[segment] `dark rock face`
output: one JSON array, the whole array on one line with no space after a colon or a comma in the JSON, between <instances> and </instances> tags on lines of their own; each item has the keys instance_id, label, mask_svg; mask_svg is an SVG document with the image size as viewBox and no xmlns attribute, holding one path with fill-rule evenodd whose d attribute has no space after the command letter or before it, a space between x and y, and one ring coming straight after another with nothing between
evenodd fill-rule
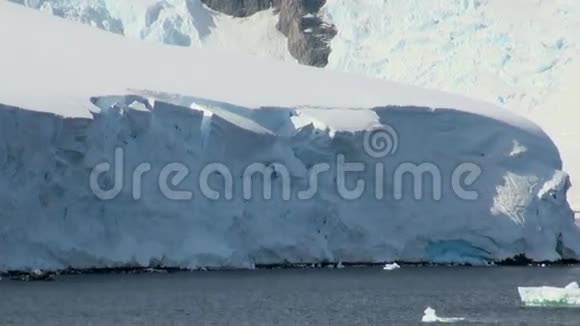
<instances>
[{"instance_id":1,"label":"dark rock face","mask_svg":"<svg viewBox=\"0 0 580 326\"><path fill-rule=\"evenodd\" d=\"M272 0L202 0L200 1L210 8L217 11L236 17L245 17L250 16L260 11L270 8L272 5Z\"/></svg>"},{"instance_id":2,"label":"dark rock face","mask_svg":"<svg viewBox=\"0 0 580 326\"><path fill-rule=\"evenodd\" d=\"M324 22L318 15L320 10L326 2L326 0L274 0L274 5L280 13L280 19L278 27L281 32L288 37L288 47L291 54L302 64L320 67L325 67L328 63L328 58L331 51L330 42L337 32L334 26Z\"/></svg>"},{"instance_id":3,"label":"dark rock face","mask_svg":"<svg viewBox=\"0 0 580 326\"><path fill-rule=\"evenodd\" d=\"M213 9L220 12L237 17L247 17L259 11L268 9L273 7L279 12L280 20L278 24L278 28L288 39L288 48L290 53L302 64L320 67L325 67L328 63L328 58L331 51L330 42L337 32L334 26L324 22L319 16L319 12L326 2L326 0L201 0L204 4Z\"/></svg>"}]
</instances>

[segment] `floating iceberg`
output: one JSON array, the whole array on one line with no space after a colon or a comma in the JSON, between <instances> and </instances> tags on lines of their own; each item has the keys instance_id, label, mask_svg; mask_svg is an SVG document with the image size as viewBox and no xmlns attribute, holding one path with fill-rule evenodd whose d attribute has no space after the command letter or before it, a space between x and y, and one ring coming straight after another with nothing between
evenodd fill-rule
<instances>
[{"instance_id":1,"label":"floating iceberg","mask_svg":"<svg viewBox=\"0 0 580 326\"><path fill-rule=\"evenodd\" d=\"M571 283L564 288L566 289L578 289L580 288L578 283L577 282L573 282Z\"/></svg>"},{"instance_id":2,"label":"floating iceberg","mask_svg":"<svg viewBox=\"0 0 580 326\"><path fill-rule=\"evenodd\" d=\"M436 311L436 310L430 307L427 307L425 311L421 321L424 323L452 323L461 321L465 321L465 319L460 317L441 317L437 316Z\"/></svg>"},{"instance_id":3,"label":"floating iceberg","mask_svg":"<svg viewBox=\"0 0 580 326\"><path fill-rule=\"evenodd\" d=\"M395 270L400 268L400 264L399 266L397 263L394 263L390 264L386 264L383 268L383 270L390 271Z\"/></svg>"},{"instance_id":4,"label":"floating iceberg","mask_svg":"<svg viewBox=\"0 0 580 326\"><path fill-rule=\"evenodd\" d=\"M536 307L576 307L580 308L580 288L577 282L573 282L563 288L543 286L544 287L518 287L518 291L522 302L525 306Z\"/></svg>"}]
</instances>

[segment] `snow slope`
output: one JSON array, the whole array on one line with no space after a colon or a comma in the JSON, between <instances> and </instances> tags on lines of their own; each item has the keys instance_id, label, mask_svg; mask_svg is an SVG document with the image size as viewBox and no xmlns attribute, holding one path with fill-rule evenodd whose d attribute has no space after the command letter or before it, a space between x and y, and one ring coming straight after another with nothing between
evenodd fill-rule
<instances>
[{"instance_id":1,"label":"snow slope","mask_svg":"<svg viewBox=\"0 0 580 326\"><path fill-rule=\"evenodd\" d=\"M481 263L522 254L536 261L580 257L580 235L565 197L569 185L556 147L538 126L495 106L444 93L242 55L233 56L216 50L170 47L128 39L46 15L6 2L0 2L0 41L5 49L0 60L0 263L0 270L33 268L100 267L139 265L242 267L278 263L416 261ZM403 199L392 198L393 179L384 178L385 199L377 199L370 185L359 199L347 200L337 190L337 180L331 172L320 176L314 199L300 200L295 193L308 187L314 165L327 162L335 172L339 154L370 167L358 177L369 185L374 179L370 168L382 163L388 172L407 162L430 162L437 165L445 179L442 198L415 200L409 178L403 181ZM231 199L209 199L195 183L204 165L222 161L238 180L247 166L258 161L275 168L273 161L287 166L292 184L290 201L276 192L285 179L283 173L273 180L274 197L244 199L237 181ZM101 201L89 187L91 170L101 162L113 162L116 148L124 149L126 178L137 164L150 162L153 170L143 179L141 200L135 200L128 180L117 198ZM183 162L192 172L179 189L191 189L194 198L183 201L165 199L155 177L170 162ZM378 126L392 126L398 134L398 151L379 161L365 153L364 137ZM451 192L448 178L459 163L476 163L484 174L469 187L480 195L476 200L463 200ZM224 190L219 178L209 180L213 189ZM117 175L109 175L98 181L111 186ZM355 174L346 179L348 185L355 184Z\"/></svg>"},{"instance_id":2,"label":"snow slope","mask_svg":"<svg viewBox=\"0 0 580 326\"><path fill-rule=\"evenodd\" d=\"M286 37L275 28L279 17L271 11L263 11L246 18L235 18L213 11L202 4L200 0L36 0L10 0L42 11L133 38L174 45L198 47L220 47L260 56L266 56L285 61L296 61L288 52Z\"/></svg>"},{"instance_id":3,"label":"snow slope","mask_svg":"<svg viewBox=\"0 0 580 326\"><path fill-rule=\"evenodd\" d=\"M332 42L328 68L448 91L491 102L515 111L537 122L554 138L563 155L565 167L572 175L572 184L579 185L572 188L571 202L580 211L580 152L578 126L580 119L578 104L580 85L580 2L573 0L544 1L540 0L409 0L368 0L363 4L348 0L328 0L324 9L328 20L337 26L339 33Z\"/></svg>"}]
</instances>

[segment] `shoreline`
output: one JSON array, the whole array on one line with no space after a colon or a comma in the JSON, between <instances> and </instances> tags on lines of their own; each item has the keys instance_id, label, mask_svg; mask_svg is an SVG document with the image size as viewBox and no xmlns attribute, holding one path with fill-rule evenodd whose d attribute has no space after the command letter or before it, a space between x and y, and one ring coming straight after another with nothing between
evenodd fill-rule
<instances>
[{"instance_id":1,"label":"shoreline","mask_svg":"<svg viewBox=\"0 0 580 326\"><path fill-rule=\"evenodd\" d=\"M186 268L161 266L141 267L89 268L82 269L72 268L57 270L38 270L29 271L20 270L0 271L0 280L33 281L43 281L43 279L38 280L30 279L35 273L41 273L44 275L53 277L58 276L91 275L163 274L204 272L252 271L277 270L312 270L335 269L346 269L382 267L386 264L393 263L399 264L402 270L406 267L419 268L439 268L443 267L454 268L458 267L467 268L519 267L539 268L550 267L580 267L580 261L563 260L554 262L534 262L512 259L499 262L491 262L487 264L447 263L409 263L401 262L367 263L333 263L335 262L304 264L279 264L257 265L253 268L213 267Z\"/></svg>"}]
</instances>

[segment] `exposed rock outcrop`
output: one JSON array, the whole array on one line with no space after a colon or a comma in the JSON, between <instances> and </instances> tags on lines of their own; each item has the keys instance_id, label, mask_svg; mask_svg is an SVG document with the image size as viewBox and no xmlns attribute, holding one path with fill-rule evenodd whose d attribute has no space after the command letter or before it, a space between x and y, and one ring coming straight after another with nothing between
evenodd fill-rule
<instances>
[{"instance_id":1,"label":"exposed rock outcrop","mask_svg":"<svg viewBox=\"0 0 580 326\"><path fill-rule=\"evenodd\" d=\"M200 1L210 8L217 11L236 17L245 17L250 16L258 12L272 7L272 0L202 0Z\"/></svg>"},{"instance_id":2,"label":"exposed rock outcrop","mask_svg":"<svg viewBox=\"0 0 580 326\"><path fill-rule=\"evenodd\" d=\"M328 65L328 58L331 51L330 42L337 32L334 26L323 21L319 14L320 10L326 2L326 0L274 0L274 5L280 12L280 19L278 27L281 32L288 37L288 47L290 52L300 63L313 66L322 67Z\"/></svg>"},{"instance_id":3,"label":"exposed rock outcrop","mask_svg":"<svg viewBox=\"0 0 580 326\"><path fill-rule=\"evenodd\" d=\"M320 67L325 67L328 63L328 58L331 51L330 44L330 40L335 36L337 32L334 26L323 21L319 14L321 9L327 0L200 0L205 4L214 10L237 17L247 17L259 11L273 7L279 12L280 20L278 24L278 28L288 39L288 48L290 53L302 64Z\"/></svg>"}]
</instances>

